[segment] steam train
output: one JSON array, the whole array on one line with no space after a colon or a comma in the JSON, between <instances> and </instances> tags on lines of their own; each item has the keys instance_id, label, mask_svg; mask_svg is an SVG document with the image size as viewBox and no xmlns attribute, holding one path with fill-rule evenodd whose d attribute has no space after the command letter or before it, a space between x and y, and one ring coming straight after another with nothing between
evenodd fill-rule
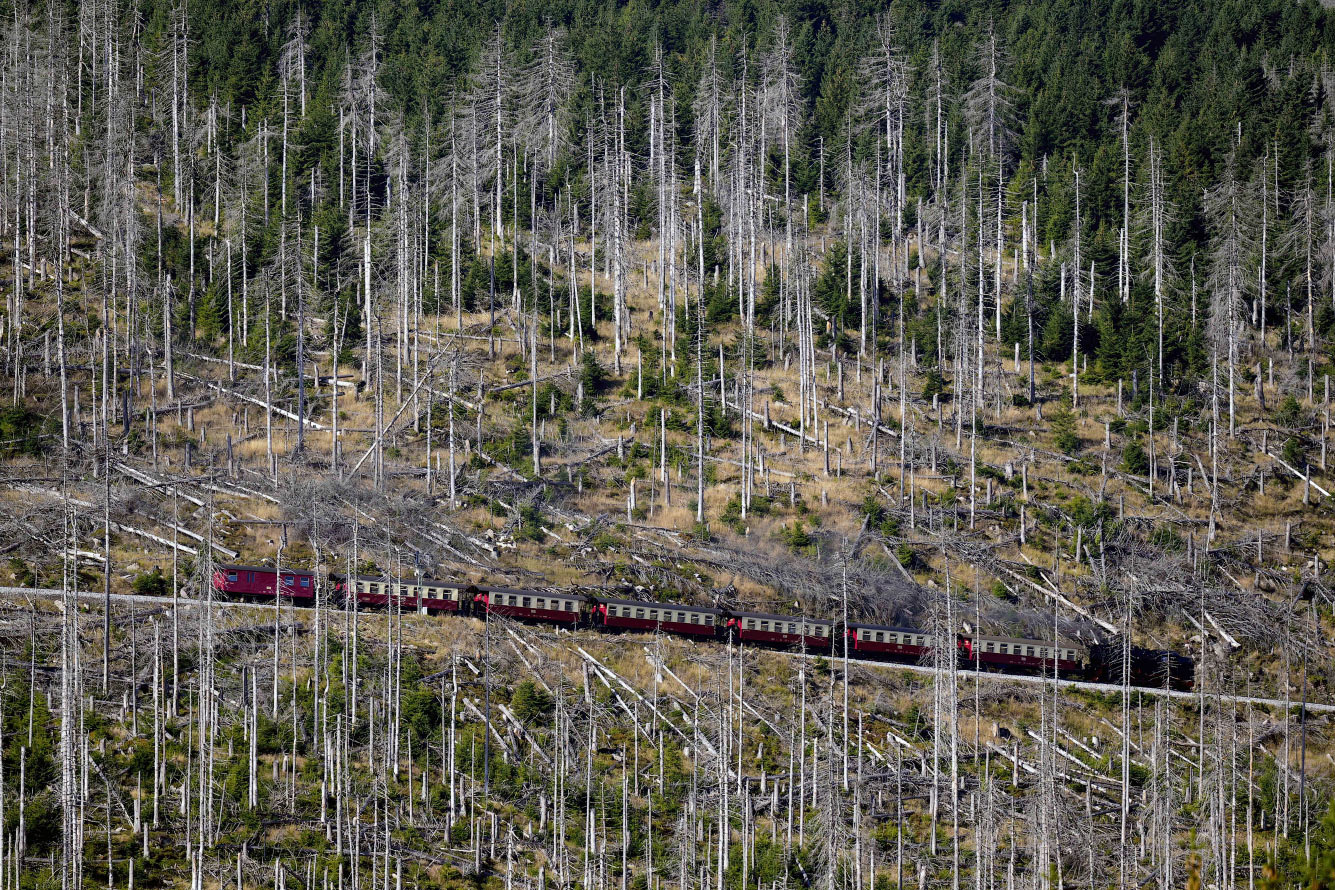
<instances>
[{"instance_id":1,"label":"steam train","mask_svg":"<svg viewBox=\"0 0 1335 890\"><path fill-rule=\"evenodd\" d=\"M437 579L399 579L362 575L330 575L329 585L331 601L365 610L392 608L429 614L496 615L522 621L570 628L589 627L607 632L660 632L695 639L736 642L756 646L838 656L845 652L856 658L907 663L918 663L936 647L933 633L925 629L855 622L842 623L826 618L737 611L722 608L603 597L561 590L497 587ZM1025 674L1056 673L1062 677L1099 683L1190 691L1194 687L1195 665L1191 657L1168 650L1125 647L1120 643L1085 645L966 632L954 634L958 663L965 669ZM311 569L284 568L280 574L274 567L216 564L211 584L219 597L271 603L277 596L299 606L315 605L317 577Z\"/></svg>"}]
</instances>

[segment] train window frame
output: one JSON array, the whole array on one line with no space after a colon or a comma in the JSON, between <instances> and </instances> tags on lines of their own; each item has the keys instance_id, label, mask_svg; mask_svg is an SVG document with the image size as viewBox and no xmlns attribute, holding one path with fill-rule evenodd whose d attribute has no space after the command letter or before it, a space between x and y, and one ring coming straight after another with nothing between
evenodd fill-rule
<instances>
[{"instance_id":1,"label":"train window frame","mask_svg":"<svg viewBox=\"0 0 1335 890\"><path fill-rule=\"evenodd\" d=\"M1034 647L1030 646L1025 646L1025 652L1024 654L1028 657L1034 657Z\"/></svg>"},{"instance_id":2,"label":"train window frame","mask_svg":"<svg viewBox=\"0 0 1335 890\"><path fill-rule=\"evenodd\" d=\"M234 571L229 571L227 574L227 579L228 583L236 583L238 578L238 573Z\"/></svg>"}]
</instances>

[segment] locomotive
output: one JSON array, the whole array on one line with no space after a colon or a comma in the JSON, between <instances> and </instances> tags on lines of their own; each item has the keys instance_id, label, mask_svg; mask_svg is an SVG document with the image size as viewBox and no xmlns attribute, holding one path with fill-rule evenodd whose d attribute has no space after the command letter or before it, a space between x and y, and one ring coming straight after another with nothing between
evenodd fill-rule
<instances>
[{"instance_id":1,"label":"locomotive","mask_svg":"<svg viewBox=\"0 0 1335 890\"><path fill-rule=\"evenodd\" d=\"M365 610L395 608L427 614L496 615L522 621L568 628L588 627L607 632L661 632L698 640L723 641L833 656L847 653L861 659L915 664L938 648L934 632L918 628L855 622L841 623L827 618L738 611L722 608L616 598L545 588L521 589L426 578L402 579L363 575L330 575L331 601ZM1047 674L1111 685L1122 684L1187 691L1194 687L1195 663L1189 656L1166 649L1126 648L1119 643L1085 645L1057 641L994 636L971 631L954 635L958 662L964 669L1008 673ZM216 565L212 580L215 592L225 598L271 602L278 596L301 606L314 606L317 578L313 570L224 564Z\"/></svg>"}]
</instances>

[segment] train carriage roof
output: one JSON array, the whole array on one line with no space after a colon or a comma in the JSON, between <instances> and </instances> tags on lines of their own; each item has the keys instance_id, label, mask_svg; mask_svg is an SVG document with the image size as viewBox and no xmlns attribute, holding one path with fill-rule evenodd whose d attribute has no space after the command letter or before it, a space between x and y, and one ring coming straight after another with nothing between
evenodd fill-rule
<instances>
[{"instance_id":1,"label":"train carriage roof","mask_svg":"<svg viewBox=\"0 0 1335 890\"><path fill-rule=\"evenodd\" d=\"M554 590L539 588L515 588L479 585L467 585L476 587L479 592L487 593L513 594L545 597L551 599L557 599L583 601L584 597L578 594L572 594Z\"/></svg>"},{"instance_id":2,"label":"train carriage roof","mask_svg":"<svg viewBox=\"0 0 1335 890\"><path fill-rule=\"evenodd\" d=\"M770 613L744 612L733 612L734 617L743 618L778 620L788 622L802 621L808 624L828 626L833 626L834 622L828 619L795 615L786 615Z\"/></svg>"},{"instance_id":3,"label":"train carriage roof","mask_svg":"<svg viewBox=\"0 0 1335 890\"><path fill-rule=\"evenodd\" d=\"M1082 648L1082 644L1073 643L1068 641L1058 641L1055 645L1053 641L1036 639L1016 638L988 635L970 635L972 639L980 641L1008 643L1048 647L1055 646L1062 648Z\"/></svg>"},{"instance_id":4,"label":"train carriage roof","mask_svg":"<svg viewBox=\"0 0 1335 890\"><path fill-rule=\"evenodd\" d=\"M669 609L675 611L686 611L698 613L709 613L717 615L721 614L721 610L713 607L706 607L675 603L598 597L599 602L612 605L640 606L650 608Z\"/></svg>"},{"instance_id":5,"label":"train carriage roof","mask_svg":"<svg viewBox=\"0 0 1335 890\"><path fill-rule=\"evenodd\" d=\"M218 571L251 571L273 573L278 570L275 566L261 566L234 564L214 563L214 569ZM285 573L315 575L315 570L302 568L284 567L281 572Z\"/></svg>"},{"instance_id":6,"label":"train carriage roof","mask_svg":"<svg viewBox=\"0 0 1335 890\"><path fill-rule=\"evenodd\" d=\"M917 635L928 636L932 635L930 631L921 629L908 627L854 622L849 622L847 626L851 629L867 629L900 633L908 633Z\"/></svg>"},{"instance_id":7,"label":"train carriage roof","mask_svg":"<svg viewBox=\"0 0 1335 890\"><path fill-rule=\"evenodd\" d=\"M391 583L404 585L442 587L462 590L472 586L469 582L448 581L429 578L423 578L419 580L415 578L394 578L386 576L372 575L352 575L351 580L380 583Z\"/></svg>"}]
</instances>

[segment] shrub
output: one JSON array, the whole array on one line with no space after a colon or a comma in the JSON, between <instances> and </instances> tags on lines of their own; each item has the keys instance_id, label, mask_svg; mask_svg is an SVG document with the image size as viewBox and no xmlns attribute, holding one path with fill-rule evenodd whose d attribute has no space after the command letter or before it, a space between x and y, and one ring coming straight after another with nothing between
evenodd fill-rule
<instances>
[{"instance_id":1,"label":"shrub","mask_svg":"<svg viewBox=\"0 0 1335 890\"><path fill-rule=\"evenodd\" d=\"M10 406L0 408L0 456L7 457L24 455L35 456L41 453L42 429L45 420L41 415L23 406Z\"/></svg>"},{"instance_id":2,"label":"shrub","mask_svg":"<svg viewBox=\"0 0 1335 890\"><path fill-rule=\"evenodd\" d=\"M796 554L814 556L816 549L816 540L806 530L802 521L797 521L790 526L786 525L780 529L779 535L789 549Z\"/></svg>"},{"instance_id":3,"label":"shrub","mask_svg":"<svg viewBox=\"0 0 1335 890\"><path fill-rule=\"evenodd\" d=\"M592 350L584 352L580 372L580 380L583 384L585 396L595 395L607 379L607 373L597 360Z\"/></svg>"},{"instance_id":4,"label":"shrub","mask_svg":"<svg viewBox=\"0 0 1335 890\"><path fill-rule=\"evenodd\" d=\"M1064 410L1060 410L1052 413L1049 418L1051 427L1054 437L1054 445L1062 452L1069 455L1077 453L1080 448L1080 440L1076 430L1075 418L1071 412Z\"/></svg>"},{"instance_id":5,"label":"shrub","mask_svg":"<svg viewBox=\"0 0 1335 890\"><path fill-rule=\"evenodd\" d=\"M1149 471L1149 461L1145 450L1138 440L1132 440L1124 447L1122 455L1122 467L1125 471L1138 475L1147 475Z\"/></svg>"},{"instance_id":6,"label":"shrub","mask_svg":"<svg viewBox=\"0 0 1335 890\"><path fill-rule=\"evenodd\" d=\"M146 596L166 596L169 589L169 581L162 573L160 567L154 567L150 572L140 573L132 583L132 588L135 594Z\"/></svg>"},{"instance_id":7,"label":"shrub","mask_svg":"<svg viewBox=\"0 0 1335 890\"><path fill-rule=\"evenodd\" d=\"M1285 461L1297 469L1301 470L1306 462L1306 450L1299 438L1295 437L1288 437L1282 447L1282 456Z\"/></svg>"},{"instance_id":8,"label":"shrub","mask_svg":"<svg viewBox=\"0 0 1335 890\"><path fill-rule=\"evenodd\" d=\"M1281 402L1274 414L1275 421L1282 426L1289 427L1298 426L1302 418L1302 408L1296 397L1290 392Z\"/></svg>"},{"instance_id":9,"label":"shrub","mask_svg":"<svg viewBox=\"0 0 1335 890\"><path fill-rule=\"evenodd\" d=\"M552 696L528 679L518 684L511 698L510 707L517 718L527 724L532 724L547 716L555 706Z\"/></svg>"}]
</instances>

